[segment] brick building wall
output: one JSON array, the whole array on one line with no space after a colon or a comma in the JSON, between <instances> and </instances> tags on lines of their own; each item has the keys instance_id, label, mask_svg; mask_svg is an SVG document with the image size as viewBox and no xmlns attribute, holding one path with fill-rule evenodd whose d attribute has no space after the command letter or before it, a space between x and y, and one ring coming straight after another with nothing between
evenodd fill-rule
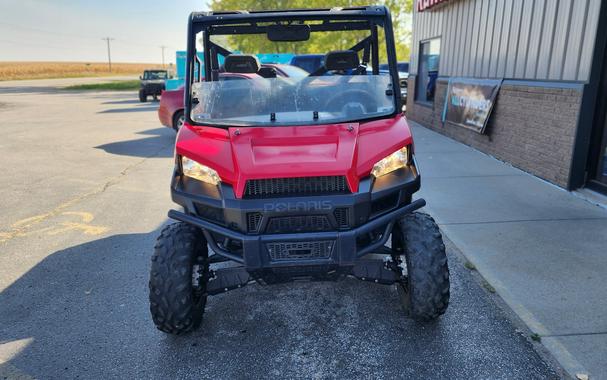
<instances>
[{"instance_id":1,"label":"brick building wall","mask_svg":"<svg viewBox=\"0 0 607 380\"><path fill-rule=\"evenodd\" d=\"M502 85L484 136L463 127L441 122L448 82L444 80L437 80L435 101L433 106L424 106L414 102L415 76L410 76L408 86L411 91L407 100L407 117L431 129L468 145L559 186L567 188L568 184L575 136L582 94L581 90L569 88L539 87L532 82L511 84L506 83Z\"/></svg>"}]
</instances>

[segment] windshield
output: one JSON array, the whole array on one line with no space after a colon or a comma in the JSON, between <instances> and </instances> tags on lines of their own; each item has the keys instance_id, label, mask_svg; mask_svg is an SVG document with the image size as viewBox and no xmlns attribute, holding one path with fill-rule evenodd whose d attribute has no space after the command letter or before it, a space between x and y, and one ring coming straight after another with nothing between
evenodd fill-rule
<instances>
[{"instance_id":1,"label":"windshield","mask_svg":"<svg viewBox=\"0 0 607 380\"><path fill-rule=\"evenodd\" d=\"M409 71L409 63L406 63L401 62L397 63L397 69L399 73L408 73ZM381 65L380 63L379 69L382 70L386 71L389 70L389 65L386 63L382 63Z\"/></svg>"},{"instance_id":2,"label":"windshield","mask_svg":"<svg viewBox=\"0 0 607 380\"><path fill-rule=\"evenodd\" d=\"M167 72L165 71L146 71L144 75L144 79L151 80L156 80L167 79Z\"/></svg>"},{"instance_id":3,"label":"windshield","mask_svg":"<svg viewBox=\"0 0 607 380\"><path fill-rule=\"evenodd\" d=\"M192 97L197 103L192 110L192 118L195 122L234 126L307 125L315 124L338 123L392 114L395 108L390 75L365 75L363 76L334 76L308 77L295 81L290 78L253 78L235 81L215 81L194 83L192 89Z\"/></svg>"},{"instance_id":4,"label":"windshield","mask_svg":"<svg viewBox=\"0 0 607 380\"><path fill-rule=\"evenodd\" d=\"M312 55L308 56L297 56L292 59L291 64L296 66L309 73L311 73L320 68L324 63L324 56L320 55L315 56Z\"/></svg>"},{"instance_id":5,"label":"windshield","mask_svg":"<svg viewBox=\"0 0 607 380\"><path fill-rule=\"evenodd\" d=\"M302 78L307 77L309 73L306 71L298 67L290 65L279 65L278 68L281 71L288 77L295 78Z\"/></svg>"},{"instance_id":6,"label":"windshield","mask_svg":"<svg viewBox=\"0 0 607 380\"><path fill-rule=\"evenodd\" d=\"M381 24L365 19L298 20L290 22L281 20L262 22L235 21L207 28L202 27L192 35L193 50L189 51L188 59L192 68L186 101L191 121L198 124L225 126L304 126L352 122L392 115L397 112L400 94L392 80L394 73L379 69L380 63L387 60L389 50L386 36ZM276 63L262 64L270 58ZM241 80L229 80L230 76Z\"/></svg>"}]
</instances>

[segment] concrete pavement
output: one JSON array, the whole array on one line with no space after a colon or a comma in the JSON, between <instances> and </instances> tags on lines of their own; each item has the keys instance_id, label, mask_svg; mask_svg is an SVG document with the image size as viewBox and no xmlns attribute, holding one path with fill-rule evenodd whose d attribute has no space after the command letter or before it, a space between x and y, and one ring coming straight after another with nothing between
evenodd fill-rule
<instances>
[{"instance_id":1,"label":"concrete pavement","mask_svg":"<svg viewBox=\"0 0 607 380\"><path fill-rule=\"evenodd\" d=\"M572 376L581 373L590 373L592 379L607 379L607 225L607 210L453 140L412 123L417 157L422 175L422 189L420 193L428 202L426 208L435 218L444 232L535 334L541 336L541 341Z\"/></svg>"}]
</instances>

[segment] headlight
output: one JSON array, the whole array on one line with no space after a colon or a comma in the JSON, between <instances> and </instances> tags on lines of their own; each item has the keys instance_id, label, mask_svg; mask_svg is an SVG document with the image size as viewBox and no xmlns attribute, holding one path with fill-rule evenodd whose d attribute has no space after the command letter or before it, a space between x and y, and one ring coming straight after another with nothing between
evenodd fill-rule
<instances>
[{"instance_id":1,"label":"headlight","mask_svg":"<svg viewBox=\"0 0 607 380\"><path fill-rule=\"evenodd\" d=\"M408 165L408 161L409 157L407 147L403 147L375 164L371 172L372 175L376 178L392 172Z\"/></svg>"},{"instance_id":2,"label":"headlight","mask_svg":"<svg viewBox=\"0 0 607 380\"><path fill-rule=\"evenodd\" d=\"M181 159L183 174L187 176L210 184L217 185L221 180L216 171L184 156L182 156Z\"/></svg>"}]
</instances>

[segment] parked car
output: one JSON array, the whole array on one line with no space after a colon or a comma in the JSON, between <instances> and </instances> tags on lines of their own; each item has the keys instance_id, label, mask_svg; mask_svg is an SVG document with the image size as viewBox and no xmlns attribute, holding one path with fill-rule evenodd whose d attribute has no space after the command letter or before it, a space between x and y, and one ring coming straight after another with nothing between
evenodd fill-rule
<instances>
[{"instance_id":1,"label":"parked car","mask_svg":"<svg viewBox=\"0 0 607 380\"><path fill-rule=\"evenodd\" d=\"M175 90L162 91L158 112L158 116L161 124L167 127L172 128L178 131L184 122L184 87L182 86Z\"/></svg>"},{"instance_id":2,"label":"parked car","mask_svg":"<svg viewBox=\"0 0 607 380\"><path fill-rule=\"evenodd\" d=\"M167 127L172 128L178 131L183 124L184 120L184 90L183 86L175 90L165 91L162 92L158 114L161 124ZM305 77L309 74L301 68L289 65L281 64L262 64L261 68L271 69L275 70L277 76L294 78L296 79ZM256 76L256 74L250 74L228 73L222 72L220 75L220 80L225 80L250 79Z\"/></svg>"},{"instance_id":3,"label":"parked car","mask_svg":"<svg viewBox=\"0 0 607 380\"><path fill-rule=\"evenodd\" d=\"M408 89L409 67L409 62L398 62L397 65L399 79L399 83L401 91L401 96L403 100L404 105L406 105L407 99ZM384 63L379 65L380 71L385 70L389 70L388 63Z\"/></svg>"},{"instance_id":4,"label":"parked car","mask_svg":"<svg viewBox=\"0 0 607 380\"><path fill-rule=\"evenodd\" d=\"M153 96L153 100L157 100L157 98L162 92L165 88L165 83L169 76L167 70L145 70L142 76L140 76L140 83L139 98L140 102L146 102L148 96Z\"/></svg>"},{"instance_id":5,"label":"parked car","mask_svg":"<svg viewBox=\"0 0 607 380\"><path fill-rule=\"evenodd\" d=\"M304 55L300 55L294 56L291 60L290 65L298 67L304 70L309 73L313 73L323 66L324 62L324 55L316 54L306 54Z\"/></svg>"}]
</instances>

